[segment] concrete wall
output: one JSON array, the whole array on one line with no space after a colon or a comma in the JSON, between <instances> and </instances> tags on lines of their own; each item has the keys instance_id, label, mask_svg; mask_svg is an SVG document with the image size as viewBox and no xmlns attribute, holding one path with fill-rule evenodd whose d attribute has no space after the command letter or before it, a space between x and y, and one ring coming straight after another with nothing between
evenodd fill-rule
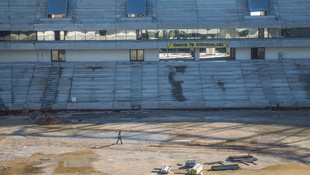
<instances>
[{"instance_id":1,"label":"concrete wall","mask_svg":"<svg viewBox=\"0 0 310 175\"><path fill-rule=\"evenodd\" d=\"M236 48L236 60L250 60L251 58L251 48Z\"/></svg>"},{"instance_id":2,"label":"concrete wall","mask_svg":"<svg viewBox=\"0 0 310 175\"><path fill-rule=\"evenodd\" d=\"M281 52L282 52L282 58L287 59L301 59L310 58L310 47L297 47L293 48L266 48L265 51L265 58L268 59L278 59L278 53Z\"/></svg>"},{"instance_id":3,"label":"concrete wall","mask_svg":"<svg viewBox=\"0 0 310 175\"><path fill-rule=\"evenodd\" d=\"M153 49L155 50L144 50L144 60L147 61L159 61L159 50L157 49Z\"/></svg>"},{"instance_id":4,"label":"concrete wall","mask_svg":"<svg viewBox=\"0 0 310 175\"><path fill-rule=\"evenodd\" d=\"M0 51L0 62L50 62L51 58L50 57L50 51L34 51L17 50L13 51Z\"/></svg>"},{"instance_id":5,"label":"concrete wall","mask_svg":"<svg viewBox=\"0 0 310 175\"><path fill-rule=\"evenodd\" d=\"M129 55L129 50L80 50L79 51L73 50L67 50L66 53L66 58L67 62L86 61L90 62L103 61L128 61L130 60ZM145 57L145 61L158 61L159 59L159 51L156 49L152 50L145 50L144 57Z\"/></svg>"},{"instance_id":6,"label":"concrete wall","mask_svg":"<svg viewBox=\"0 0 310 175\"><path fill-rule=\"evenodd\" d=\"M129 61L129 50L85 50L67 50L66 53L66 61L69 62L75 62L79 61L83 62L88 61L86 62L114 61Z\"/></svg>"}]
</instances>

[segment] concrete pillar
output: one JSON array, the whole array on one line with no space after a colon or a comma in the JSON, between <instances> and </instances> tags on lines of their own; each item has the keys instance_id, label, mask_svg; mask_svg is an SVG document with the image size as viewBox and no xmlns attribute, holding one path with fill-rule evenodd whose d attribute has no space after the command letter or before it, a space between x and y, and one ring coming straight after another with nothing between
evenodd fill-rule
<instances>
[{"instance_id":1,"label":"concrete pillar","mask_svg":"<svg viewBox=\"0 0 310 175\"><path fill-rule=\"evenodd\" d=\"M195 60L199 60L200 58L200 49L199 48L195 48L194 51L194 58Z\"/></svg>"}]
</instances>

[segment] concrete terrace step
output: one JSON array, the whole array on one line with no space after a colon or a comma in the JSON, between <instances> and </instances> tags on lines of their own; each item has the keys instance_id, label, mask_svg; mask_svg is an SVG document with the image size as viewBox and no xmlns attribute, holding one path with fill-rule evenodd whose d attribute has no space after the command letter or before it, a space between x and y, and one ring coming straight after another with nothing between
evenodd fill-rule
<instances>
[{"instance_id":1,"label":"concrete terrace step","mask_svg":"<svg viewBox=\"0 0 310 175\"><path fill-rule=\"evenodd\" d=\"M272 61L262 60L254 61L249 61L209 62L166 62L134 63L72 63L50 64L43 63L29 64L0 64L1 81L0 88L0 110L9 109L13 110L32 109L147 109L213 108L260 108L281 106L286 107L310 107L310 60L292 60ZM71 101L74 97L78 98L76 103Z\"/></svg>"}]
</instances>

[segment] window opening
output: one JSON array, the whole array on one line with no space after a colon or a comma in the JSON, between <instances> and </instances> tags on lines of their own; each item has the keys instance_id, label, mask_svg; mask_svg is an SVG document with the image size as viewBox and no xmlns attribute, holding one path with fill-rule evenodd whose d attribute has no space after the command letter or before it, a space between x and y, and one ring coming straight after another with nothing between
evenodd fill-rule
<instances>
[{"instance_id":1,"label":"window opening","mask_svg":"<svg viewBox=\"0 0 310 175\"><path fill-rule=\"evenodd\" d=\"M130 61L144 61L144 50L142 49L134 49L130 50Z\"/></svg>"},{"instance_id":2,"label":"window opening","mask_svg":"<svg viewBox=\"0 0 310 175\"><path fill-rule=\"evenodd\" d=\"M265 48L251 48L251 59L265 59Z\"/></svg>"},{"instance_id":3,"label":"window opening","mask_svg":"<svg viewBox=\"0 0 310 175\"><path fill-rule=\"evenodd\" d=\"M66 60L65 50L52 50L51 53L51 58L52 62L65 62Z\"/></svg>"}]
</instances>

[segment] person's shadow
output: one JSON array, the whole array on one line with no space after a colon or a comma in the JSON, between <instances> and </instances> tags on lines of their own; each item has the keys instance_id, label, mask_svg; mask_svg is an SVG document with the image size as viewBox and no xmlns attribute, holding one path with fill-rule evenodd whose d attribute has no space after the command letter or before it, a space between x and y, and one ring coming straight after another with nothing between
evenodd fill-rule
<instances>
[{"instance_id":1,"label":"person's shadow","mask_svg":"<svg viewBox=\"0 0 310 175\"><path fill-rule=\"evenodd\" d=\"M91 149L100 149L108 147L115 145L117 145L117 143L113 143L111 144L98 147L91 147Z\"/></svg>"}]
</instances>

